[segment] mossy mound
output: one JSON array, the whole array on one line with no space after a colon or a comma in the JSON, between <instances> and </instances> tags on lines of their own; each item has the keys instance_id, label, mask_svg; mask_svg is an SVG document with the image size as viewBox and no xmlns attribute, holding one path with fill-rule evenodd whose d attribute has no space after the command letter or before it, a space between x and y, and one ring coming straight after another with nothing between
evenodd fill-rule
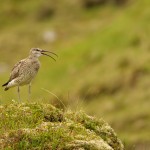
<instances>
[{"instance_id":1,"label":"mossy mound","mask_svg":"<svg viewBox=\"0 0 150 150\"><path fill-rule=\"evenodd\" d=\"M64 111L56 108L49 104L43 104L33 103L31 104L15 104L0 106L0 149L31 149L36 149L65 150L114 150L123 150L124 146L118 138L113 130L104 120L91 117L87 115L83 112L78 112Z\"/></svg>"}]
</instances>

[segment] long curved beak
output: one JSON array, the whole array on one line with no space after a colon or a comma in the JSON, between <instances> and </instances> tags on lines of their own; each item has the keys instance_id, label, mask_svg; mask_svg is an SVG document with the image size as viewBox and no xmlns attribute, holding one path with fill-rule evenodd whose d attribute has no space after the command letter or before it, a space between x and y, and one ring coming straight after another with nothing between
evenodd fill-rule
<instances>
[{"instance_id":1,"label":"long curved beak","mask_svg":"<svg viewBox=\"0 0 150 150\"><path fill-rule=\"evenodd\" d=\"M50 53L58 57L58 55L53 52L45 50L42 50L41 53L42 54L46 56L50 57L55 61L57 60L50 55L46 54L47 53L45 52Z\"/></svg>"}]
</instances>

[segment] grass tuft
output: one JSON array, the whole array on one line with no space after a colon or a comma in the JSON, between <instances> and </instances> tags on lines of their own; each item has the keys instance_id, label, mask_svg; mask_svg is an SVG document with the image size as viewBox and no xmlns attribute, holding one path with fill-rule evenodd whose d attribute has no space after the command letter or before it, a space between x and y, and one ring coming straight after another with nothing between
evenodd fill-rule
<instances>
[{"instance_id":1,"label":"grass tuft","mask_svg":"<svg viewBox=\"0 0 150 150\"><path fill-rule=\"evenodd\" d=\"M93 117L91 117L80 111L75 113L70 111L65 111L60 110L49 104L43 104L35 103L27 104L15 104L0 106L0 149L43 149L53 149L51 150L64 149L68 150L75 149L80 149L101 150L99 149L108 150L123 150L123 145L113 130L106 122L101 119L97 119Z\"/></svg>"}]
</instances>

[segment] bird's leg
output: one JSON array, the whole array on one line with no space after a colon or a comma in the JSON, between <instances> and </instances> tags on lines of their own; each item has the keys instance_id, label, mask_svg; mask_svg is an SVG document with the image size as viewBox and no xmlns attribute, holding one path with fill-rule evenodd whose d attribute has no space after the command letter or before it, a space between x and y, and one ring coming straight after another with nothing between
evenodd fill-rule
<instances>
[{"instance_id":1,"label":"bird's leg","mask_svg":"<svg viewBox=\"0 0 150 150\"><path fill-rule=\"evenodd\" d=\"M21 102L20 95L20 89L18 85L18 94L19 102Z\"/></svg>"},{"instance_id":2,"label":"bird's leg","mask_svg":"<svg viewBox=\"0 0 150 150\"><path fill-rule=\"evenodd\" d=\"M28 96L28 102L30 100L31 94L31 82L29 83Z\"/></svg>"}]
</instances>

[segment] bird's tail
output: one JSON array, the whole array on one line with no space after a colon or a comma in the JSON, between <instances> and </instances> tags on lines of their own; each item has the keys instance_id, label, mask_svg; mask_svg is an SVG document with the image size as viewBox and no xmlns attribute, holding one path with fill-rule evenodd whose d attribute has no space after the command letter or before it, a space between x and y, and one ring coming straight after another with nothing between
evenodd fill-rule
<instances>
[{"instance_id":1,"label":"bird's tail","mask_svg":"<svg viewBox=\"0 0 150 150\"><path fill-rule=\"evenodd\" d=\"M9 82L9 81L2 85L3 87L6 86L4 90L7 91L9 88L7 86Z\"/></svg>"},{"instance_id":2,"label":"bird's tail","mask_svg":"<svg viewBox=\"0 0 150 150\"><path fill-rule=\"evenodd\" d=\"M7 87L3 90L7 91L9 88Z\"/></svg>"},{"instance_id":3,"label":"bird's tail","mask_svg":"<svg viewBox=\"0 0 150 150\"><path fill-rule=\"evenodd\" d=\"M9 82L10 81L7 82L1 86L7 86Z\"/></svg>"}]
</instances>

